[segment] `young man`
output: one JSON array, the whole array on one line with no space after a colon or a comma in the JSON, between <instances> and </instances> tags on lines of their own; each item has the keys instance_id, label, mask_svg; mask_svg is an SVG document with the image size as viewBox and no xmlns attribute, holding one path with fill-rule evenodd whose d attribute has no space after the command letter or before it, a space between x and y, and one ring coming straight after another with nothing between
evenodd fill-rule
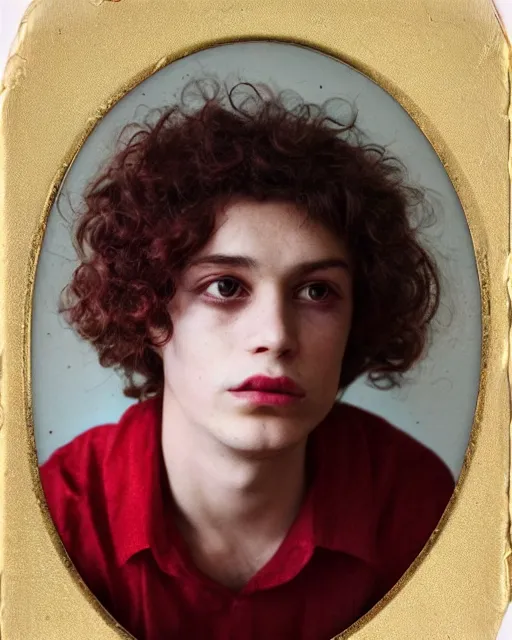
<instances>
[{"instance_id":1,"label":"young man","mask_svg":"<svg viewBox=\"0 0 512 640\"><path fill-rule=\"evenodd\" d=\"M171 638L269 640L328 640L362 616L396 583L422 549L440 519L453 490L453 477L435 454L378 417L336 401L337 393L364 373L376 384L394 385L424 352L429 324L440 300L436 267L417 239L412 219L422 195L405 184L399 163L375 146L364 144L353 123L344 126L327 117L325 107L300 104L290 109L272 92L242 85L229 92L226 107L219 86L200 108L188 108L185 101L167 110L156 123L136 133L87 192L77 231L81 262L68 288L64 313L81 336L95 345L102 365L118 367L127 380L126 393L141 400L124 414L119 423L94 427L54 453L40 470L50 512L69 556L96 597L125 628L140 640Z\"/></svg>"}]
</instances>

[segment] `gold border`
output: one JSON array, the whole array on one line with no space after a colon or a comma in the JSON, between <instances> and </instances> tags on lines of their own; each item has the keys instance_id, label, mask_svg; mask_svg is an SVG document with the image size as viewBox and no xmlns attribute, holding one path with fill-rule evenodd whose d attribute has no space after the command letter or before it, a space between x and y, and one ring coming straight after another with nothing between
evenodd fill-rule
<instances>
[{"instance_id":1,"label":"gold border","mask_svg":"<svg viewBox=\"0 0 512 640\"><path fill-rule=\"evenodd\" d=\"M499 310L499 302L505 297L499 293L499 284L503 272L496 257L492 261L492 240L498 240L505 234L509 210L502 202L497 222L480 204L466 176L468 172L469 149L462 153L453 153L442 135L443 126L446 129L446 122L434 108L434 119L410 96L410 93L400 88L400 83L395 80L399 73L390 73L390 69L380 63L377 65L368 62L365 56L365 46L376 44L370 35L362 36L362 30L358 34L362 41L361 46L352 45L343 49L323 42L324 39L307 38L298 34L304 31L304 22L318 15L316 5L311 0L306 0L304 18L294 17L294 25L281 30L285 33L280 34L267 29L265 35L256 28L238 29L239 16L235 12L247 8L253 12L252 19L255 22L266 17L265 11L269 10L269 3L243 2L233 8L218 0L210 13L224 19L222 27L230 35L219 37L213 19L209 37L204 37L200 40L189 37L185 46L177 47L171 55L155 56L156 64L145 64L140 72L140 61L134 60L128 72L124 69L124 82L118 82L118 89L109 97L110 89L107 90L106 97L98 104L96 95L89 101L87 124L80 124L76 118L71 127L68 124L66 145L69 150L58 167L54 164L54 177L49 188L50 195L39 210L43 212L32 243L29 223L24 228L15 228L14 216L6 217L6 230L16 232L15 236L20 240L16 246L8 244L2 264L4 269L2 284L7 291L7 311L16 309L11 296L14 288L19 292L24 290L23 333L9 325L4 309L4 327L7 325L5 333L6 373L2 379L2 397L6 416L6 427L2 435L4 439L4 469L7 471L5 490L9 487L13 492L23 484L22 492L28 503L34 495L27 492L28 486L13 477L9 477L9 467L17 448L27 451L22 441L23 420L16 419L14 408L20 408L21 399L26 425L28 425L29 436L27 444L35 497L46 517L43 519L58 553L53 556L39 525L38 541L31 551L37 551L40 545L47 555L42 559L42 565L49 574L59 579L69 592L71 580L81 586L78 593L72 592L72 611L94 626L101 638L128 637L119 635L119 630L114 635L111 634L117 627L80 581L74 569L65 574L58 568L59 557L64 566L70 565L47 512L37 472L31 407L31 381L30 381L30 322L35 271L42 240L52 203L71 163L92 130L101 119L131 89L160 68L190 53L211 46L235 41L260 40L288 41L313 48L348 63L385 88L408 112L435 148L458 194L468 220L477 261L482 297L483 343L482 343L482 371L475 420L460 480L455 494L436 533L431 538L420 556L401 580L400 583L369 613L336 638L376 638L385 633L386 637L410 637L407 633L414 634L414 637L446 638L445 630L452 629L452 638L491 637L490 629L496 627L499 614L503 612L505 602L502 591L505 588L508 596L508 576L504 559L509 555L508 539L496 545L501 548L502 569L497 574L495 569L488 571L486 577L492 586L490 592L494 600L489 604L489 589L487 599L480 603L480 612L487 618L488 626L478 629L458 625L455 627L453 617L447 610L443 618L437 617L444 607L437 597L437 609L432 606L428 609L428 600L432 600L430 592L427 599L411 599L411 589L409 587L414 583L434 587L441 583L449 592L451 586L453 607L464 585L459 585L459 594L452 593L458 577L448 579L443 565L442 554L432 549L449 536L464 544L464 528L451 526L452 515L455 517L457 509L460 511L462 503L469 504L472 495L467 496L467 481L473 467L482 462L476 459L478 452L484 450L484 443L479 447L480 437L493 419L508 427L510 419L510 404L505 411L496 406L497 401L504 396L503 382L505 382L508 402L508 381L506 381L506 369L503 366L503 351L498 346L505 333L508 339L509 320ZM32 633L17 635L15 616L7 614L7 604L10 609L16 606L27 606L45 599L35 595L34 584L42 584L40 575L33 575L26 591L28 598L19 598L25 588L15 589L10 575L20 560L19 544L17 553L12 553L17 545L10 539L10 532L20 531L22 507L14 508L9 502L9 493L5 494L6 513L10 510L18 517L4 532L4 579L2 584L2 605L4 608L0 622L8 640L14 637L35 638L41 635ZM7 130L7 124L18 132L23 122L13 109L16 104L31 108L34 117L37 113L35 104L15 92L30 83L27 71L32 70L33 73L44 68L47 72L56 59L43 63L35 59L29 64L11 66L5 84L8 90L2 97L2 143L9 154L8 159L19 157L23 149L14 143ZM406 0L415 7L405 10L403 1L381 0L380 7L396 18L405 13L418 17L426 11L429 18L441 12L442 0L418 2ZM59 19L59 25L71 25L71 18L63 19L64 0L48 2L45 10L34 16L43 5L35 1L27 15L33 26L43 19L55 27ZM452 0L452 11L454 5L469 15L468 23L475 29L475 15L485 23L484 17L487 17L487 30L489 31L489 16L485 16L486 1L463 2L463 0ZM509 87L502 94L498 90L485 101L491 112L488 122L496 124L505 97L508 105ZM140 10L127 0L107 9L110 12L100 30L103 34L111 29L116 15L111 13L111 9L121 10L124 16ZM9 202L19 204L11 184L9 191L9 178L13 177L1 164L7 187L1 191L4 216L10 210L20 210L8 207ZM24 287L19 277L13 287L9 275L14 274L13 262L22 260L28 265ZM500 509L494 509L494 521L504 531L509 525L506 496ZM25 61L30 60L26 52L36 42L27 35L18 46L14 55ZM21 362L23 366L22 382L24 383L22 397L13 389L14 368ZM479 484L491 489L489 460L483 465L483 470L476 469ZM365 9L360 12L348 6L351 3L327 0L323 4L340 13L342 6L364 18ZM47 626L44 637L66 638L66 626ZM494 54L497 62L508 51L500 28L501 40L494 40ZM495 454L493 463L499 463L500 470L508 474L508 455ZM422 621L428 613L434 612L437 628L422 629ZM92 611L85 611L84 600L79 597L85 590L88 602L93 603L96 611L102 615L95 619ZM390 41L395 54L406 49L406 43L396 36ZM489 377L496 379L494 371L497 364L501 377L498 376L499 389L485 383ZM157 19L145 19L145 28L163 30ZM83 52L78 45L71 52L77 62ZM429 579L425 579L425 566L435 565ZM494 405L486 414L486 406L493 390ZM153 0L152 7L163 7L165 0ZM409 82L416 70L412 67L405 74ZM479 517L476 508L472 514L472 527ZM40 523L32 503L33 523ZM479 531L490 540L493 537L480 527ZM493 190L501 203L500 187ZM35 199L41 199L41 190L35 190ZM496 565L496 556L491 553L488 557ZM58 75L58 64L56 70L50 69L55 79ZM468 65L477 61L468 54ZM100 64L96 75L105 75ZM90 637L83 634L80 628L76 637ZM502 496L497 496L496 507L499 507ZM292 2L286 3L286 11L291 9ZM80 11L87 14L82 1ZM0 161L2 160L4 147L0 148ZM471 550L468 550L468 563L471 562ZM225 17L231 12L231 24ZM123 34L129 31L125 21ZM484 607L493 611L484 615ZM10 348L9 336L15 337ZM472 598L471 608L478 606ZM44 97L51 101L48 90ZM31 248L27 256L27 241ZM503 188L502 178L497 179ZM400 598L394 596L403 591ZM493 145L487 144L488 152ZM277 9L271 6L274 15ZM188 7L189 14L195 11ZM107 622L107 627L98 623ZM382 49L384 42L377 45ZM432 105L426 105L432 112ZM508 254L509 246L507 242L506 251ZM466 614L470 613L468 604ZM500 66L502 72L506 67Z\"/></svg>"},{"instance_id":2,"label":"gold border","mask_svg":"<svg viewBox=\"0 0 512 640\"><path fill-rule=\"evenodd\" d=\"M508 236L509 240L507 265L506 272L506 280L508 297L507 301L508 305L508 324L509 328L508 345L508 368L509 398L509 407L512 407L512 291L512 215L509 215L509 231ZM504 25L501 17L495 8L496 13L503 33L508 45L508 71L507 78L508 84L509 102L507 112L508 118L509 160L508 164L509 172L509 177L512 177L512 70L511 66L512 56L511 42ZM509 544L512 542L512 455L510 455L508 481L508 492L509 514L508 538ZM509 547L506 556L506 568L507 582L509 586L509 591L508 600L512 603L512 548ZM512 180L509 178L509 201L510 207L509 211L512 213ZM512 418L509 422L510 426L509 431L510 435L509 444L509 450L512 443Z\"/></svg>"}]
</instances>

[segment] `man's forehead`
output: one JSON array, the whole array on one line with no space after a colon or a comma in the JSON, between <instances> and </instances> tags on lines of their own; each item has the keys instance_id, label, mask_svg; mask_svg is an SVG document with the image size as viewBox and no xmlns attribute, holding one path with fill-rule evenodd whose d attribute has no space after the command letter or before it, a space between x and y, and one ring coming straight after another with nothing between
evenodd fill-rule
<instances>
[{"instance_id":1,"label":"man's forehead","mask_svg":"<svg viewBox=\"0 0 512 640\"><path fill-rule=\"evenodd\" d=\"M243 255L212 253L206 253L192 259L189 264L189 268L213 266L236 267L255 270L264 270L265 264L257 259L248 255ZM337 257L335 256L288 263L288 269L301 273L305 273L322 269L341 269L345 271L350 271L349 261L343 257Z\"/></svg>"},{"instance_id":2,"label":"man's forehead","mask_svg":"<svg viewBox=\"0 0 512 640\"><path fill-rule=\"evenodd\" d=\"M350 261L345 241L336 235L320 223L311 219L306 212L297 208L293 203L283 202L256 202L250 201L236 201L217 213L216 226L207 244L198 253L190 263L204 263L207 256L213 254L217 256L237 256L239 266L256 269L259 265L257 260L264 261L266 255L273 257L277 254L295 264L331 259Z\"/></svg>"}]
</instances>

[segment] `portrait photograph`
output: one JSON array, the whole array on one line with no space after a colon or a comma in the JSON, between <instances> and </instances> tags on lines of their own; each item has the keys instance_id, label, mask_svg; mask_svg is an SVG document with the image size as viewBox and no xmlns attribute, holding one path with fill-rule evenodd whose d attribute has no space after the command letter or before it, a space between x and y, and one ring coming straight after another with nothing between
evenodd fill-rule
<instances>
[{"instance_id":1,"label":"portrait photograph","mask_svg":"<svg viewBox=\"0 0 512 640\"><path fill-rule=\"evenodd\" d=\"M125 79L91 115L79 122L70 93L60 122L68 132L66 157L53 154L51 186L32 225L31 245L15 296L15 251L8 248L4 281L11 335L3 384L8 431L4 456L11 480L32 477L13 514L37 497L37 545L47 544L32 572L63 588L61 606L44 614L44 624L64 629L65 612L77 611L76 638L85 637L85 621L95 614L102 638L226 640L374 638L406 609L419 638L436 637L432 625L447 598L439 633L460 626L459 612L483 591L503 594L507 518L506 485L507 362L499 348L507 334L506 290L497 282L504 256L507 209L506 145L492 147L502 124L497 116L457 151L470 125L424 87L413 100L401 89L365 63L302 38L230 36L159 59L150 72L129 73L116 61ZM3 133L12 151L6 190L19 212L23 199L13 180L23 143ZM480 626L470 616L457 638L493 637L496 621ZM67 77L81 112L91 80ZM25 464L15 454L15 427L25 415ZM24 354L19 371L24 383L18 392L13 353L19 343ZM494 167L501 167L492 201L484 186ZM117 7L106 1L94 7L112 21ZM31 170L34 195L42 161L33 154ZM120 7L123 33L133 33L126 9ZM500 26L488 16L484 22L488 33ZM55 0L54 16L61 15L63 0ZM439 120L428 120L429 99ZM16 75L12 95L25 85ZM36 104L26 94L19 105ZM154 15L146 23L158 32Z\"/></svg>"},{"instance_id":2,"label":"portrait photograph","mask_svg":"<svg viewBox=\"0 0 512 640\"><path fill-rule=\"evenodd\" d=\"M355 622L389 591L415 559L438 524L460 473L472 424L479 382L481 341L479 285L469 230L457 196L434 150L405 111L384 90L350 66L307 48L281 43L251 42L216 47L191 55L159 71L123 98L95 128L72 164L50 215L37 271L32 342L34 423L42 483L50 513L73 563L92 592L134 637L152 640L165 637L223 638L227 627L238 637L329 639ZM71 250L74 236L80 256L78 266Z\"/></svg>"}]
</instances>

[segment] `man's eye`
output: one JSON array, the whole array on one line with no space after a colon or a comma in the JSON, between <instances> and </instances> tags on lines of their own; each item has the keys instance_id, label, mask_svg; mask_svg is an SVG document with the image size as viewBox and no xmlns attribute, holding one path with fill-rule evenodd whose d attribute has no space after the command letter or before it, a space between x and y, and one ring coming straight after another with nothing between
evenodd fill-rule
<instances>
[{"instance_id":1,"label":"man's eye","mask_svg":"<svg viewBox=\"0 0 512 640\"><path fill-rule=\"evenodd\" d=\"M225 278L221 278L210 283L210 284L206 290L209 296L222 298L227 299L231 298L240 288L240 283L236 280L232 278L226 277Z\"/></svg>"},{"instance_id":2,"label":"man's eye","mask_svg":"<svg viewBox=\"0 0 512 640\"><path fill-rule=\"evenodd\" d=\"M211 282L204 292L209 297L221 301L227 301L239 299L242 288L242 284L236 279L231 277L223 277ZM311 283L303 287L299 291L299 297L304 298L304 292L306 292L306 301L311 302L327 302L335 293L333 288L326 283L319 282L315 283Z\"/></svg>"},{"instance_id":3,"label":"man's eye","mask_svg":"<svg viewBox=\"0 0 512 640\"><path fill-rule=\"evenodd\" d=\"M314 301L323 301L327 299L333 292L332 288L328 285L324 283L310 283L301 290L308 293L308 299Z\"/></svg>"}]
</instances>

